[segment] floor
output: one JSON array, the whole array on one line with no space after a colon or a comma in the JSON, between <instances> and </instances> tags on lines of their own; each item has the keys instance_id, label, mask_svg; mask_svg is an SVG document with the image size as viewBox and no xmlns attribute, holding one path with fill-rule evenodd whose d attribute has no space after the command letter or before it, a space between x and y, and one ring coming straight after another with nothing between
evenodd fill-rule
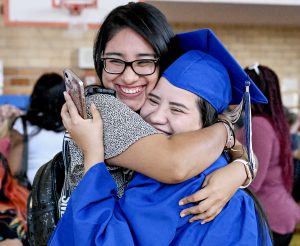
<instances>
[{"instance_id":1,"label":"floor","mask_svg":"<svg viewBox=\"0 0 300 246\"><path fill-rule=\"evenodd\" d=\"M300 246L300 222L297 227L296 231L292 239L292 241L289 246Z\"/></svg>"},{"instance_id":2,"label":"floor","mask_svg":"<svg viewBox=\"0 0 300 246\"><path fill-rule=\"evenodd\" d=\"M293 237L292 241L290 245L291 246L300 246L300 232L297 232Z\"/></svg>"}]
</instances>

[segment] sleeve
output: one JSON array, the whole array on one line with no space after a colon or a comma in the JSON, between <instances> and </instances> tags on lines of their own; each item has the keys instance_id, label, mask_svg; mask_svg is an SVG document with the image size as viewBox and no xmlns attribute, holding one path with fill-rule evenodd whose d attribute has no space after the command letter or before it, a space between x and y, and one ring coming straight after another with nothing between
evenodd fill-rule
<instances>
[{"instance_id":1,"label":"sleeve","mask_svg":"<svg viewBox=\"0 0 300 246\"><path fill-rule=\"evenodd\" d=\"M126 105L116 98L110 95L100 94L94 94L87 98L88 117L91 117L90 106L92 101L100 112L103 121L104 143L105 160L118 155L124 151L134 143L140 139L146 136L160 133L155 129L155 128L143 120L141 116L133 111Z\"/></svg>"},{"instance_id":2,"label":"sleeve","mask_svg":"<svg viewBox=\"0 0 300 246\"><path fill-rule=\"evenodd\" d=\"M253 192L259 190L262 184L265 179L270 163L273 151L274 136L274 132L272 127L266 119L254 117L252 127L252 138L253 150L258 160L259 165L257 175L250 187Z\"/></svg>"},{"instance_id":3,"label":"sleeve","mask_svg":"<svg viewBox=\"0 0 300 246\"><path fill-rule=\"evenodd\" d=\"M181 185L164 185L158 182L140 174L134 178L128 187L122 199L117 199L116 186L104 163L100 163L91 168L85 175L82 180L72 194L65 213L59 222L49 242L49 245L107 245L111 246L128 245L142 245L146 246L161 245L167 245L171 242L175 235L178 223L180 207L178 205L179 198L188 191ZM193 188L198 189L198 185Z\"/></svg>"},{"instance_id":4,"label":"sleeve","mask_svg":"<svg viewBox=\"0 0 300 246\"><path fill-rule=\"evenodd\" d=\"M118 155L124 151L134 143L140 139L148 135L159 134L157 130L143 120L142 117L133 111L127 106L119 100L113 96L99 93L87 97L87 109L88 117L91 117L90 106L92 101L100 112L103 121L104 143L104 153L105 159L108 159ZM84 160L82 151L80 149L72 139L69 139L67 144L70 152L70 169L67 170L67 178L63 189L65 194L72 192L78 184L83 175L83 166Z\"/></svg>"},{"instance_id":5,"label":"sleeve","mask_svg":"<svg viewBox=\"0 0 300 246\"><path fill-rule=\"evenodd\" d=\"M19 118L21 117L17 118L13 125L13 129L17 131L22 135L24 134L22 122L21 118Z\"/></svg>"}]
</instances>

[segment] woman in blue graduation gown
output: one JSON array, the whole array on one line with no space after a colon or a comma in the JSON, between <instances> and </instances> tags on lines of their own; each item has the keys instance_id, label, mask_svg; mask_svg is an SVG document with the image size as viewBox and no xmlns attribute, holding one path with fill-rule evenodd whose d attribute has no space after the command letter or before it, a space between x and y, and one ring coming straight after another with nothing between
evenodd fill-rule
<instances>
[{"instance_id":1,"label":"woman in blue graduation gown","mask_svg":"<svg viewBox=\"0 0 300 246\"><path fill-rule=\"evenodd\" d=\"M113 179L107 170L104 162L100 162L89 169L72 195L65 213L50 240L49 245L149 245L205 245L209 246L216 245L272 245L268 230L266 221L260 217L252 197L242 190L238 190L221 212L213 221L203 224L198 222L189 223L190 215L180 218L178 215L182 209L178 202L180 198L196 192L202 184L206 176L215 170L226 165L228 161L223 154L216 162L199 175L182 183L174 185L164 184L138 173L134 177L126 189L124 195L119 199L117 195L117 188ZM185 90L201 98L203 102L208 103L219 113L224 111L232 99L232 92L236 87L243 88L245 82L239 78L230 78L231 70L231 64L228 68L219 58L198 50L189 51L179 58L163 73L162 78L153 92L158 92L164 83L169 83L173 87ZM162 92L161 97L155 96L163 101L163 96L173 91L171 90ZM151 118L149 111L144 114L146 121ZM239 68L234 65L233 70L243 73ZM203 120L204 111L198 113ZM202 121L199 127L206 124ZM92 108L94 117L96 112ZM148 100L143 108L147 107Z\"/></svg>"},{"instance_id":2,"label":"woman in blue graduation gown","mask_svg":"<svg viewBox=\"0 0 300 246\"><path fill-rule=\"evenodd\" d=\"M178 204L179 199L184 195L191 194L201 186L206 175L218 168L224 166L227 162L224 157L220 157L214 164L200 175L177 185L166 185L145 176L137 173L127 188L123 197L118 200L116 186L104 163L97 164L88 171L72 195L66 211L64 215L57 226L49 245L105 245L109 246L130 245L158 246L171 245L205 245L209 246L218 245L247 245L251 246L262 245L262 235L258 235L260 230L257 216L252 198L242 190L238 190L219 215L212 221L202 225L198 222L188 223L189 216L181 218L178 215L182 209ZM268 237L266 245L272 245Z\"/></svg>"}]
</instances>

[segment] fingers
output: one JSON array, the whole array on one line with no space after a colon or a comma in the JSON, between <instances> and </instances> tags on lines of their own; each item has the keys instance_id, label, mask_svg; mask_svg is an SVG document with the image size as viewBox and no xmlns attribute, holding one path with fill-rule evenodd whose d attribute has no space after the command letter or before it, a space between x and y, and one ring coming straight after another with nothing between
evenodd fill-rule
<instances>
[{"instance_id":1,"label":"fingers","mask_svg":"<svg viewBox=\"0 0 300 246\"><path fill-rule=\"evenodd\" d=\"M222 209L220 208L218 204L215 204L209 201L207 201L205 200L197 205L190 207L181 211L180 216L183 217L190 215L196 215L189 219L190 224L191 223L195 221L202 220L201 223L202 224L206 223L212 220L220 213Z\"/></svg>"},{"instance_id":2,"label":"fingers","mask_svg":"<svg viewBox=\"0 0 300 246\"><path fill-rule=\"evenodd\" d=\"M211 221L216 218L216 217L222 210L223 209L219 209L218 211L217 209L217 212L210 216L205 219L202 220L201 224L204 224Z\"/></svg>"},{"instance_id":3,"label":"fingers","mask_svg":"<svg viewBox=\"0 0 300 246\"><path fill-rule=\"evenodd\" d=\"M100 113L93 102L91 104L91 112L93 120L94 121L100 121L102 122L101 114Z\"/></svg>"},{"instance_id":4,"label":"fingers","mask_svg":"<svg viewBox=\"0 0 300 246\"><path fill-rule=\"evenodd\" d=\"M69 115L68 109L66 103L64 103L61 110L61 117L64 118L68 117Z\"/></svg>"},{"instance_id":5,"label":"fingers","mask_svg":"<svg viewBox=\"0 0 300 246\"><path fill-rule=\"evenodd\" d=\"M192 214L203 214L207 213L207 216L204 217L211 216L213 214L214 210L212 208L213 205L215 205L211 200L207 199L202 201L198 204L194 206L187 208L181 211L180 215L181 217L186 216Z\"/></svg>"},{"instance_id":6,"label":"fingers","mask_svg":"<svg viewBox=\"0 0 300 246\"><path fill-rule=\"evenodd\" d=\"M202 189L203 189L208 185L209 181L209 174L205 179L202 185Z\"/></svg>"},{"instance_id":7,"label":"fingers","mask_svg":"<svg viewBox=\"0 0 300 246\"><path fill-rule=\"evenodd\" d=\"M102 129L102 135L103 133L103 123L100 110L98 110L93 102L91 104L91 109L92 119L93 123Z\"/></svg>"},{"instance_id":8,"label":"fingers","mask_svg":"<svg viewBox=\"0 0 300 246\"><path fill-rule=\"evenodd\" d=\"M216 217L221 211L221 209L217 209L219 210L209 210L201 214L196 215L194 216L190 219L189 220L190 223L201 220L201 224L204 224L211 221L216 218Z\"/></svg>"},{"instance_id":9,"label":"fingers","mask_svg":"<svg viewBox=\"0 0 300 246\"><path fill-rule=\"evenodd\" d=\"M215 191L208 186L209 180L206 178L203 184L205 187L193 194L180 200L179 205L185 205L191 203L195 203L199 202L199 204L192 206L181 211L180 216L183 217L190 215L196 215L189 219L189 222L193 222L195 221L202 220L201 223L202 224L206 223L214 219L220 212L224 206L226 202L223 201L223 196L219 197L218 192Z\"/></svg>"},{"instance_id":10,"label":"fingers","mask_svg":"<svg viewBox=\"0 0 300 246\"><path fill-rule=\"evenodd\" d=\"M61 111L61 116L63 124L66 129L68 129L68 127L70 123L70 117L66 103L65 103L62 108Z\"/></svg>"},{"instance_id":11,"label":"fingers","mask_svg":"<svg viewBox=\"0 0 300 246\"><path fill-rule=\"evenodd\" d=\"M78 119L76 118L81 118L81 117L78 112L76 107L70 96L67 92L64 92L64 97L66 101L67 108L71 119L74 120Z\"/></svg>"},{"instance_id":12,"label":"fingers","mask_svg":"<svg viewBox=\"0 0 300 246\"><path fill-rule=\"evenodd\" d=\"M180 217L184 217L189 215L192 214L200 214L205 212L205 211L199 204L188 208L181 211L180 216Z\"/></svg>"},{"instance_id":13,"label":"fingers","mask_svg":"<svg viewBox=\"0 0 300 246\"><path fill-rule=\"evenodd\" d=\"M199 202L207 198L210 193L209 192L206 188L204 188L191 195L184 198L179 201L179 205L185 205L189 203L192 203Z\"/></svg>"}]
</instances>

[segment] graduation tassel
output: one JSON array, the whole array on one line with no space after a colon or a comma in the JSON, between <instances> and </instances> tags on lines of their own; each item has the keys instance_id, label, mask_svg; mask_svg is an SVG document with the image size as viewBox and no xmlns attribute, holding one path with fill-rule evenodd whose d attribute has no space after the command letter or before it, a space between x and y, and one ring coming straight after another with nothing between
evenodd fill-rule
<instances>
[{"instance_id":1,"label":"graduation tassel","mask_svg":"<svg viewBox=\"0 0 300 246\"><path fill-rule=\"evenodd\" d=\"M255 161L252 145L252 131L251 112L251 101L249 89L250 85L250 81L246 81L245 86L246 86L244 96L243 94L243 98L244 118L244 122L246 149L247 152L250 169L252 176L254 179L257 170L256 159Z\"/></svg>"},{"instance_id":2,"label":"graduation tassel","mask_svg":"<svg viewBox=\"0 0 300 246\"><path fill-rule=\"evenodd\" d=\"M252 145L252 132L251 111L251 100L249 88L250 86L250 81L246 81L245 84L245 91L243 95L243 97L239 105L237 105L234 109L230 111L226 111L224 114L228 120L230 120L233 124L237 122L240 117L243 112L244 114L244 136L249 164L250 169L252 177L254 178L257 170L256 159L255 161Z\"/></svg>"}]
</instances>

